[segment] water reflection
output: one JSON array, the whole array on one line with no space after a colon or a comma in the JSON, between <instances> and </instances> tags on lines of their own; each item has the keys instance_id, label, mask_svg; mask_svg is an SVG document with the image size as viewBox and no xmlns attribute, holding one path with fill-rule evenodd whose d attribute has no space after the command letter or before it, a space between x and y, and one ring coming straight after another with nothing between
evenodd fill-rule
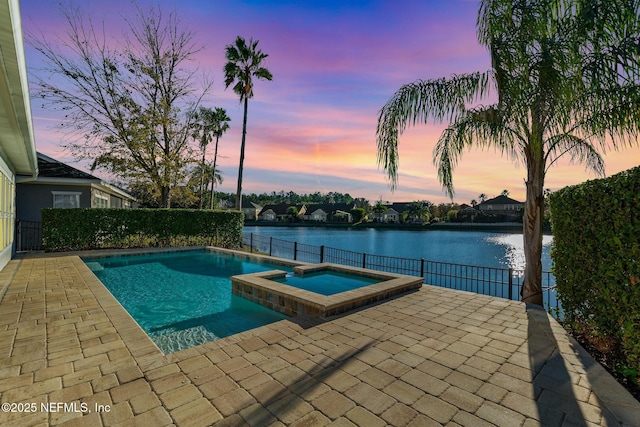
<instances>
[{"instance_id":1,"label":"water reflection","mask_svg":"<svg viewBox=\"0 0 640 427\"><path fill-rule=\"evenodd\" d=\"M512 268L518 270L522 270L525 266L524 243L522 234L500 234L486 237L484 240L489 243L501 248L504 252L502 257L498 260L501 265L506 268ZM549 251L550 246L553 240L553 236L543 235L543 257L542 262L543 266L550 264Z\"/></svg>"}]
</instances>

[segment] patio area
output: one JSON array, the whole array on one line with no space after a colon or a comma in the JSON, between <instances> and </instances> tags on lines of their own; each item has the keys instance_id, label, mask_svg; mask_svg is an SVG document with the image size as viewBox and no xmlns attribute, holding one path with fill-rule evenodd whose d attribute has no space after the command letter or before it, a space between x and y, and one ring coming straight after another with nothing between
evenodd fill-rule
<instances>
[{"instance_id":1,"label":"patio area","mask_svg":"<svg viewBox=\"0 0 640 427\"><path fill-rule=\"evenodd\" d=\"M640 426L640 404L552 319L542 310L508 300L428 286L395 299L324 322L311 318L294 318L165 356L76 255L35 255L11 261L0 273L0 338L0 425L21 426L207 426L211 425L398 426Z\"/></svg>"}]
</instances>

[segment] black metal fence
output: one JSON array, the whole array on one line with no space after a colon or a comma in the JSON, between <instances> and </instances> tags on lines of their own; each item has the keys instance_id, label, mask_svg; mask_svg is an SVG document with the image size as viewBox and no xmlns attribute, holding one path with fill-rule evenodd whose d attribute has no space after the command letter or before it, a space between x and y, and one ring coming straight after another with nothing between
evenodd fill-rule
<instances>
[{"instance_id":1,"label":"black metal fence","mask_svg":"<svg viewBox=\"0 0 640 427\"><path fill-rule=\"evenodd\" d=\"M252 233L243 233L243 244L249 247L252 252L258 252L278 257L313 263L327 262L376 270L422 277L426 284L515 300L519 300L524 276L524 270L505 268L486 267L431 261L423 259L405 258L362 253L322 246L317 246L288 241ZM560 306L556 297L555 278L551 272L545 271L542 278L543 298L545 308L558 318L561 314Z\"/></svg>"},{"instance_id":2,"label":"black metal fence","mask_svg":"<svg viewBox=\"0 0 640 427\"><path fill-rule=\"evenodd\" d=\"M16 222L15 235L16 251L23 251L42 250L42 222L18 220Z\"/></svg>"}]
</instances>

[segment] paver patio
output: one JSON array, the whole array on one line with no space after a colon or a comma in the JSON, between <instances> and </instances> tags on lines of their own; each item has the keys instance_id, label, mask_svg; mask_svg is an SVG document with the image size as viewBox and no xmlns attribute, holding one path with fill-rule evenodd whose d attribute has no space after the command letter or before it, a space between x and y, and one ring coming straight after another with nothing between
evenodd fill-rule
<instances>
[{"instance_id":1,"label":"paver patio","mask_svg":"<svg viewBox=\"0 0 640 427\"><path fill-rule=\"evenodd\" d=\"M50 256L41 255L11 261L0 273L0 288L6 292L0 303L0 402L17 412L0 412L0 426L131 426L286 425L387 426L538 426L640 426L640 404L597 363L544 311L513 301L427 286L416 292L322 323L312 319L291 319L165 356L76 255Z\"/></svg>"}]
</instances>

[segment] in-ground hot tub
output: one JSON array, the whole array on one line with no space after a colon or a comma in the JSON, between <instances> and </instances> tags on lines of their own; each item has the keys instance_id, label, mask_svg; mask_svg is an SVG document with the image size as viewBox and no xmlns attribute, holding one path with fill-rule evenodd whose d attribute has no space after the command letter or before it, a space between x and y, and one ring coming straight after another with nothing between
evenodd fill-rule
<instances>
[{"instance_id":1,"label":"in-ground hot tub","mask_svg":"<svg viewBox=\"0 0 640 427\"><path fill-rule=\"evenodd\" d=\"M289 316L306 315L325 317L336 315L363 306L387 299L396 295L421 288L423 282L422 278L418 277L377 271L328 263L294 267L293 277L284 271L278 270L232 276L232 293Z\"/></svg>"}]
</instances>

